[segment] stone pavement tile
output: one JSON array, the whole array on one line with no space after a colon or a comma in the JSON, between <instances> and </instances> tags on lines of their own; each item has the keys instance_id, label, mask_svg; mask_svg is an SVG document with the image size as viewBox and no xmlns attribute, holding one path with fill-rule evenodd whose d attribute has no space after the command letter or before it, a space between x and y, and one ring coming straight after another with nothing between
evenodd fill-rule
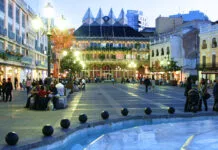
<instances>
[{"instance_id":1,"label":"stone pavement tile","mask_svg":"<svg viewBox=\"0 0 218 150\"><path fill-rule=\"evenodd\" d=\"M103 121L100 115L103 110L107 110L110 115L110 119L119 118L123 118L120 113L121 107L126 107L130 110L129 115L132 116L146 116L144 113L144 108L148 106L152 108L152 114L161 115L168 115L167 110L169 106L175 107L176 111L175 115L184 114L183 109L185 101L184 92L184 88L161 86L163 87L158 87L160 92L158 93L151 93L145 94L144 86L127 84L125 85L118 84L114 87L110 84L88 84L86 91L82 92L78 92L74 93L68 103L68 108L66 109L54 111L34 111L23 108L26 102L27 95L25 91L14 91L14 100L10 103L6 103L0 102L0 148L5 145L4 136L10 131L15 131L19 134L20 138L19 143L23 143L27 141L34 141L41 140L42 136L41 132L43 125L48 123L54 126L55 130L55 135L62 134L64 133L60 130L60 121L62 118L66 118L70 119L71 123L71 127L69 128L74 128L80 125L78 120L78 116L83 113L87 114L88 118L88 122ZM213 103L212 99L208 101L209 107L209 112L213 112L211 111ZM208 112L201 112L198 114L204 114Z\"/></svg>"}]
</instances>

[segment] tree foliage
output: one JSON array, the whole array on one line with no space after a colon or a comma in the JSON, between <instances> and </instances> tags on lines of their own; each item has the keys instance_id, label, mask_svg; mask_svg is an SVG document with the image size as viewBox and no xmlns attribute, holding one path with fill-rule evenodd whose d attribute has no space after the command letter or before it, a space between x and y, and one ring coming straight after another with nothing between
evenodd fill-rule
<instances>
[{"instance_id":1,"label":"tree foliage","mask_svg":"<svg viewBox=\"0 0 218 150\"><path fill-rule=\"evenodd\" d=\"M77 61L75 56L74 56L73 52L68 52L68 54L61 59L61 71L67 70L67 71L71 70L71 73L81 72L82 68L82 66L79 61Z\"/></svg>"},{"instance_id":2,"label":"tree foliage","mask_svg":"<svg viewBox=\"0 0 218 150\"><path fill-rule=\"evenodd\" d=\"M62 31L56 28L55 27L52 31L52 35L51 40L53 44L54 48L53 46L53 52L58 53L62 52L61 51L61 50L66 49L70 49L71 45L72 47L72 42L74 38L73 33L73 31L71 30L66 30Z\"/></svg>"},{"instance_id":3,"label":"tree foliage","mask_svg":"<svg viewBox=\"0 0 218 150\"><path fill-rule=\"evenodd\" d=\"M181 67L177 65L177 61L175 61L172 59L171 59L169 64L167 68L167 71L176 71L181 70Z\"/></svg>"}]
</instances>

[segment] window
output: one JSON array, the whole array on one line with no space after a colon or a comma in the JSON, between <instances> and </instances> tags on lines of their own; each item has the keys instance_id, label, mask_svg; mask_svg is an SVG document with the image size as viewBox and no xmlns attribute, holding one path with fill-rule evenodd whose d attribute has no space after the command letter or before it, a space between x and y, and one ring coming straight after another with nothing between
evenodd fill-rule
<instances>
[{"instance_id":1,"label":"window","mask_svg":"<svg viewBox=\"0 0 218 150\"><path fill-rule=\"evenodd\" d=\"M202 56L202 63L204 69L206 66L206 56Z\"/></svg>"},{"instance_id":2,"label":"window","mask_svg":"<svg viewBox=\"0 0 218 150\"><path fill-rule=\"evenodd\" d=\"M0 50L4 50L4 41L0 41Z\"/></svg>"},{"instance_id":3,"label":"window","mask_svg":"<svg viewBox=\"0 0 218 150\"><path fill-rule=\"evenodd\" d=\"M8 50L11 51L13 50L13 45L12 44L8 44Z\"/></svg>"},{"instance_id":4,"label":"window","mask_svg":"<svg viewBox=\"0 0 218 150\"><path fill-rule=\"evenodd\" d=\"M212 48L216 48L217 46L216 38L213 38L212 41Z\"/></svg>"},{"instance_id":5,"label":"window","mask_svg":"<svg viewBox=\"0 0 218 150\"><path fill-rule=\"evenodd\" d=\"M8 31L11 32L12 32L12 25L10 24L8 24Z\"/></svg>"},{"instance_id":6,"label":"window","mask_svg":"<svg viewBox=\"0 0 218 150\"><path fill-rule=\"evenodd\" d=\"M13 18L13 10L12 3L9 3L8 6L8 16L11 18Z\"/></svg>"},{"instance_id":7,"label":"window","mask_svg":"<svg viewBox=\"0 0 218 150\"><path fill-rule=\"evenodd\" d=\"M159 56L159 52L157 48L156 52L156 56Z\"/></svg>"},{"instance_id":8,"label":"window","mask_svg":"<svg viewBox=\"0 0 218 150\"><path fill-rule=\"evenodd\" d=\"M154 57L154 50L152 50L152 57Z\"/></svg>"},{"instance_id":9,"label":"window","mask_svg":"<svg viewBox=\"0 0 218 150\"><path fill-rule=\"evenodd\" d=\"M5 8L4 4L4 0L0 0L0 11L5 12L5 9L4 6Z\"/></svg>"},{"instance_id":10,"label":"window","mask_svg":"<svg viewBox=\"0 0 218 150\"><path fill-rule=\"evenodd\" d=\"M20 53L20 47L18 46L16 46L16 52L19 53Z\"/></svg>"},{"instance_id":11,"label":"window","mask_svg":"<svg viewBox=\"0 0 218 150\"><path fill-rule=\"evenodd\" d=\"M20 11L18 7L16 7L16 21L19 25L20 21L19 16Z\"/></svg>"},{"instance_id":12,"label":"window","mask_svg":"<svg viewBox=\"0 0 218 150\"><path fill-rule=\"evenodd\" d=\"M207 45L206 40L203 40L202 45L202 49L206 49L207 47Z\"/></svg>"},{"instance_id":13,"label":"window","mask_svg":"<svg viewBox=\"0 0 218 150\"><path fill-rule=\"evenodd\" d=\"M22 27L25 28L25 15L26 14L22 13Z\"/></svg>"},{"instance_id":14,"label":"window","mask_svg":"<svg viewBox=\"0 0 218 150\"><path fill-rule=\"evenodd\" d=\"M161 52L162 57L164 54L164 49L162 47Z\"/></svg>"},{"instance_id":15,"label":"window","mask_svg":"<svg viewBox=\"0 0 218 150\"><path fill-rule=\"evenodd\" d=\"M169 57L170 54L170 50L168 46L167 48L167 54Z\"/></svg>"},{"instance_id":16,"label":"window","mask_svg":"<svg viewBox=\"0 0 218 150\"><path fill-rule=\"evenodd\" d=\"M0 19L0 27L3 28L4 26L4 21L1 17Z\"/></svg>"},{"instance_id":17,"label":"window","mask_svg":"<svg viewBox=\"0 0 218 150\"><path fill-rule=\"evenodd\" d=\"M26 49L22 48L22 55L25 55L25 50Z\"/></svg>"},{"instance_id":18,"label":"window","mask_svg":"<svg viewBox=\"0 0 218 150\"><path fill-rule=\"evenodd\" d=\"M216 67L216 55L214 53L212 56L212 66L213 68Z\"/></svg>"}]
</instances>

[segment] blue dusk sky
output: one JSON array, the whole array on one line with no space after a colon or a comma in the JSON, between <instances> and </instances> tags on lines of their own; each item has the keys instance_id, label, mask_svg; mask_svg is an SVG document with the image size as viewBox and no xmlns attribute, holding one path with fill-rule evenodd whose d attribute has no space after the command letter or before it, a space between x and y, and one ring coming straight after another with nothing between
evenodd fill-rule
<instances>
[{"instance_id":1,"label":"blue dusk sky","mask_svg":"<svg viewBox=\"0 0 218 150\"><path fill-rule=\"evenodd\" d=\"M102 8L104 15L108 15L110 9L112 7L117 18L122 8L124 8L124 11L131 10L140 10L144 12L144 16L147 20L148 27L155 27L155 19L159 16L167 16L180 13L187 13L192 10L199 10L207 15L211 21L218 20L217 0L211 0L207 1L203 0L25 0L33 9L38 14L43 15L43 11L42 9L46 4L47 2L51 2L55 10L56 16L63 14L68 21L69 27L78 28L82 23L82 19L87 9L90 7L95 18L100 7Z\"/></svg>"}]
</instances>

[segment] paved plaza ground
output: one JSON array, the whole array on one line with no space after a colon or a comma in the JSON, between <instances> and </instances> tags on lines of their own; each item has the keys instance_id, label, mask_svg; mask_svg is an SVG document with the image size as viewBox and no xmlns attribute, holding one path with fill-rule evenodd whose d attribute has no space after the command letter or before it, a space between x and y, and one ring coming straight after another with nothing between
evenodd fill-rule
<instances>
[{"instance_id":1,"label":"paved plaza ground","mask_svg":"<svg viewBox=\"0 0 218 150\"><path fill-rule=\"evenodd\" d=\"M129 116L144 116L144 107L151 107L153 111L152 114L155 115L167 115L167 110L169 106L175 107L176 111L175 115L183 114L185 99L184 92L184 88L179 87L165 86L161 86L154 92L145 93L145 88L143 85L135 84L117 84L114 86L109 83L102 83L96 84L88 84L85 91L76 92L72 94L68 102L68 108L66 109L54 111L35 111L24 108L27 98L26 91L13 91L13 101L7 103L0 101L0 149L7 149L4 138L6 134L10 131L15 131L19 136L19 141L18 146L28 143L41 140L43 138L42 131L42 127L46 124L51 124L55 129L54 135L59 134L61 135L62 133L60 126L61 119L66 118L70 119L71 123L71 127L69 128L74 128L80 125L78 120L78 116L82 113L87 114L88 118L88 122L96 122L102 120L100 116L101 111L106 110L110 113L110 119L122 118L120 112L121 108L125 107L129 109ZM212 112L213 98L212 96L208 101L209 108L208 112L203 111L197 113L204 114L215 114L215 112ZM204 111L204 105L203 108Z\"/></svg>"}]
</instances>

